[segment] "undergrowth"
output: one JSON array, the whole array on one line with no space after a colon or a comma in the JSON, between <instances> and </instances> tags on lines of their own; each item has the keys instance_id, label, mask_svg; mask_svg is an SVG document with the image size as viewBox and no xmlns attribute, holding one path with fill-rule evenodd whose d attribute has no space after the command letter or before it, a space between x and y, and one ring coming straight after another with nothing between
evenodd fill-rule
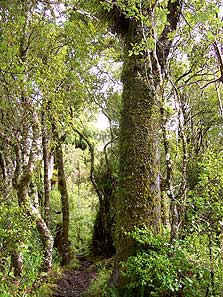
<instances>
[{"instance_id":1,"label":"undergrowth","mask_svg":"<svg viewBox=\"0 0 223 297\"><path fill-rule=\"evenodd\" d=\"M219 266L219 259L220 255L216 252L216 262L210 264L208 250L205 249L205 238L200 237L195 246L194 238L188 237L183 240L177 240L171 243L169 239L169 234L155 235L145 228L143 229L137 229L129 235L135 240L136 244L135 255L128 258L127 262L121 264L122 270L122 276L126 281L126 285L119 289L110 287L108 284L111 277L112 267L108 268L104 266L100 267L97 278L91 285L86 296L93 297L180 297L203 297L208 296L217 297L221 296L222 282L223 273Z\"/></svg>"}]
</instances>

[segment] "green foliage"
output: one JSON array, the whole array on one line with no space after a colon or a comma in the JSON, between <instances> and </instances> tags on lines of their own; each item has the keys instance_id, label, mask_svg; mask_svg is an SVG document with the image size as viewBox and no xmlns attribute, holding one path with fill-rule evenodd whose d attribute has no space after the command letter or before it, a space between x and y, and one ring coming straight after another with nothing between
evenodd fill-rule
<instances>
[{"instance_id":1,"label":"green foliage","mask_svg":"<svg viewBox=\"0 0 223 297\"><path fill-rule=\"evenodd\" d=\"M46 113L46 126L51 129L50 121L54 122L59 134L65 136L67 143L65 150L65 168L70 200L70 240L75 252L81 254L87 253L96 213L97 197L92 191L89 180L89 154L76 156L72 145L74 138L71 126L83 127L97 108L92 108L92 102L96 103L107 115L112 125L113 135L119 135L118 130L122 100L116 85L120 77L120 65L116 65L113 70L110 64L123 58L117 36L111 36L103 25L98 25L99 7L103 7L108 19L115 17L107 14L116 8L118 17L124 15L123 21L127 27L129 22L140 23L140 31L145 36L132 45L128 53L138 59L137 65L148 70L149 79L154 79L150 63L142 58L145 53L149 59L165 42L157 42L168 22L168 0L158 1L121 0L113 1L66 1L65 9L70 5L66 17L63 11L56 23L50 15L57 7L48 1L41 1L40 7L37 1L2 1L0 3L1 28L0 37L1 101L0 106L1 153L4 159L1 165L0 178L4 175L4 170L10 174L6 177L10 179L17 163L22 169L28 156L24 152L31 141L33 114L38 118L37 125L41 125L41 112ZM223 214L222 192L223 186L223 153L209 150L203 157L199 156L200 163L193 159L189 165L188 183L190 188L184 229L185 240L170 243L166 234L156 236L145 229L138 229L129 235L136 241L136 253L123 264L124 275L129 281L124 294L130 296L136 292L140 296L176 296L182 293L186 296L220 296L222 277L221 259ZM222 20L215 15L219 13L219 1L203 1L192 0L184 4L181 23L176 33L167 28L169 41L176 36L170 57L170 70L165 77L169 80L164 95L172 100L173 95L172 84L176 82L177 93L184 106L185 117L184 122L189 149L188 153L200 153L201 147L215 141L220 145L222 121L218 114L218 107L221 103L222 91L218 85L212 83L219 75L219 61L213 46L214 41L222 43ZM43 252L39 237L32 221L18 205L13 195L12 200L0 201L0 296L26 296L28 291L39 275ZM113 159L109 157L110 177L105 162L100 161L95 173L96 180L100 189L104 194L112 192L119 177L119 151ZM114 296L119 294L106 286L112 270L104 267L99 273L98 282L92 285L92 291L98 296ZM60 195L55 187L51 193L51 230L55 231L56 225L62 222ZM173 171L174 188L178 188L182 173L182 144L176 141L176 146L171 153L176 156L172 165ZM22 252L24 264L22 279L18 283L13 274L10 257L16 251ZM39 168L34 181L40 193L44 191ZM39 290L39 296L47 295L48 287ZM169 119L174 118L174 110L166 110ZM15 152L18 148L21 159L16 161ZM92 143L97 141L96 133L92 133ZM87 143L80 141L79 148L85 148ZM54 250L54 262L58 263L58 255ZM111 85L108 78L110 74L115 83ZM139 141L141 130L134 141ZM53 148L53 143L49 143L49 150ZM70 266L76 266L75 258ZM127 28L120 28L120 32L124 32ZM76 159L80 160L79 167L76 163ZM179 128L178 135L184 133ZM39 142L41 133L35 141ZM100 66L103 70L94 70ZM150 61L153 65L156 59Z\"/></svg>"},{"instance_id":2,"label":"green foliage","mask_svg":"<svg viewBox=\"0 0 223 297\"><path fill-rule=\"evenodd\" d=\"M92 236L92 230L96 214L98 199L92 189L92 186L89 180L89 162L85 162L85 158L89 159L88 152L75 149L74 145L65 145L65 159L64 161L67 180L67 185L69 197L70 215L69 237L73 251L78 254L85 254L89 252L89 246ZM62 223L61 200L59 192L56 186L54 186L51 192L51 201L52 217L51 228L55 236L56 225ZM56 254L55 259L56 261Z\"/></svg>"},{"instance_id":3,"label":"green foliage","mask_svg":"<svg viewBox=\"0 0 223 297\"><path fill-rule=\"evenodd\" d=\"M199 169L200 173L198 176L199 180L197 184L194 189L190 191L189 195L190 199L188 201L188 219L191 223L191 231L194 230L201 232L202 230L206 233L213 232L217 233L221 232L221 226L223 219L223 205L222 201L223 181L223 152L221 151L208 150L204 155L202 159L199 163Z\"/></svg>"},{"instance_id":4,"label":"green foliage","mask_svg":"<svg viewBox=\"0 0 223 297\"><path fill-rule=\"evenodd\" d=\"M208 291L212 297L220 296L223 275L221 265L221 260L219 256L219 251L216 246L213 248L214 262L212 266L209 262L208 238L197 235L189 236L184 240L179 240L172 243L169 242L169 233L155 235L145 228L141 229L137 229L129 235L136 241L136 252L134 256L129 257L127 262L122 264L123 275L127 280L126 284L123 288L119 289L110 286L109 281L111 277L112 268L104 265L98 266L99 272L96 279L91 285L85 296L98 297L126 297L130 296L139 297L165 297L173 296L177 297L181 296L200 297L205 297ZM212 288L212 277L214 269L214 284Z\"/></svg>"},{"instance_id":5,"label":"green foliage","mask_svg":"<svg viewBox=\"0 0 223 297\"><path fill-rule=\"evenodd\" d=\"M96 280L91 284L89 289L87 293L86 292L86 297L94 297L99 296L103 297L107 296L107 285L112 271L104 268L97 274L97 280Z\"/></svg>"},{"instance_id":6,"label":"green foliage","mask_svg":"<svg viewBox=\"0 0 223 297\"><path fill-rule=\"evenodd\" d=\"M72 202L70 206L71 211L70 222L70 236L72 244L74 248L78 254L85 254L89 252L89 247L91 240L94 221L95 220L97 199L91 191L91 184L86 183L78 187L77 185L73 187L74 191L71 195Z\"/></svg>"},{"instance_id":7,"label":"green foliage","mask_svg":"<svg viewBox=\"0 0 223 297\"><path fill-rule=\"evenodd\" d=\"M34 224L30 218L25 213L23 208L18 207L12 196L10 201L1 201L0 206L0 257L1 261L0 266L0 290L1 296L26 296L27 288L31 287L36 280L38 278L42 262L42 246L38 234L34 228ZM17 280L14 276L11 264L10 257L16 253L14 252L20 252L23 258L23 272L20 280Z\"/></svg>"},{"instance_id":8,"label":"green foliage","mask_svg":"<svg viewBox=\"0 0 223 297\"><path fill-rule=\"evenodd\" d=\"M205 286L205 290L201 291L202 297L208 290L211 297L212 295L217 297L221 295L223 277L221 249L219 239L218 237L215 237L214 233L205 234L205 232L194 232L187 236L187 240L189 247L189 256L192 261L197 265L197 263L201 263L204 268L206 269L207 273L206 275L207 279Z\"/></svg>"},{"instance_id":9,"label":"green foliage","mask_svg":"<svg viewBox=\"0 0 223 297\"><path fill-rule=\"evenodd\" d=\"M129 257L127 262L123 264L123 275L129 280L124 290L125 294L127 291L129 295L125 295L121 294L121 296L152 296L156 297L165 296L180 296L180 294L187 296L193 297L203 296L203 292L210 281L210 275L207 267L203 266L201 262L197 261L196 264L193 260L193 256L189 248L187 241L180 241L180 240L170 243L168 234L158 235L154 235L147 229L135 229L135 231L129 235L135 239L137 248L135 256Z\"/></svg>"},{"instance_id":10,"label":"green foliage","mask_svg":"<svg viewBox=\"0 0 223 297\"><path fill-rule=\"evenodd\" d=\"M223 154L216 144L206 151L200 159L195 168L197 172L196 182L193 188L189 191L187 204L186 221L184 232L187 236L192 248L192 255L196 255L196 261L201 261L209 269L209 273L211 276L210 290L213 296L219 296L221 291L223 274L222 265L222 248L223 244L222 239L222 225L223 217L222 213L223 209L222 197L223 181Z\"/></svg>"},{"instance_id":11,"label":"green foliage","mask_svg":"<svg viewBox=\"0 0 223 297\"><path fill-rule=\"evenodd\" d=\"M91 282L90 286L86 293L85 292L84 297L98 297L98 296L102 297L106 297L109 295L109 291L111 291L108 285L110 277L111 277L112 271L114 264L114 260L115 259L111 258L110 259L106 259L95 263L93 268L95 270L96 268L97 272L97 278Z\"/></svg>"},{"instance_id":12,"label":"green foliage","mask_svg":"<svg viewBox=\"0 0 223 297\"><path fill-rule=\"evenodd\" d=\"M24 214L24 210L18 206L17 202L13 201L8 201L0 202L0 251L4 254L7 250L7 254L12 251L21 243L27 243L31 236L31 232L32 222L29 217Z\"/></svg>"}]
</instances>

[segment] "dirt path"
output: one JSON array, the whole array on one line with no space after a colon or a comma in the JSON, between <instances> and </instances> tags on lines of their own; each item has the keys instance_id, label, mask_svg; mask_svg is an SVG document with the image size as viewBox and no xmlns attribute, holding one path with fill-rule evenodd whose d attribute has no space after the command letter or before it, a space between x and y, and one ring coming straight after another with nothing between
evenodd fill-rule
<instances>
[{"instance_id":1,"label":"dirt path","mask_svg":"<svg viewBox=\"0 0 223 297\"><path fill-rule=\"evenodd\" d=\"M88 271L88 267L93 263L85 259L79 259L80 261L80 266L78 269L70 270L65 270L61 279L59 279L57 283L57 287L55 288L52 296L55 297L80 297L87 289L91 281L96 278L96 272L94 271Z\"/></svg>"}]
</instances>

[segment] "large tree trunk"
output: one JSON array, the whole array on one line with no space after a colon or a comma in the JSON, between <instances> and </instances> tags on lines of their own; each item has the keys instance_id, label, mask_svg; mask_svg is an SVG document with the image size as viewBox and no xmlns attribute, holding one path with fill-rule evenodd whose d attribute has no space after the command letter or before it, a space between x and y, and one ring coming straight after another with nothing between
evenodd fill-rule
<instances>
[{"instance_id":1,"label":"large tree trunk","mask_svg":"<svg viewBox=\"0 0 223 297\"><path fill-rule=\"evenodd\" d=\"M168 12L167 17L168 22L159 37L156 34L155 24L153 30L133 17L128 17L126 11L123 12L120 4L112 2L113 12L116 16L116 26L119 31L122 24L121 36L124 40L124 61L122 75L123 90L122 99L123 108L122 108L120 128L120 173L119 192L116 198L116 228L115 232L116 264L113 273L113 284L122 291L128 281L122 275L120 261L126 262L129 256L133 256L136 251L136 242L129 236L129 232L133 231L137 227L148 227L153 233L159 233L161 229L161 206L160 183L159 138L159 98L168 55L173 41L169 39L169 33L173 32L176 28L180 12L180 5L178 0L173 2L169 0L167 7ZM148 37L153 38L155 46L153 50L143 49L138 53L134 54L134 46L137 46ZM147 14L152 24L155 23L155 4L148 3L148 7L144 6L142 14Z\"/></svg>"},{"instance_id":2,"label":"large tree trunk","mask_svg":"<svg viewBox=\"0 0 223 297\"><path fill-rule=\"evenodd\" d=\"M123 89L123 93L122 97L123 103L123 108L121 116L120 135L120 177L119 192L116 203L117 215L115 238L115 242L117 253L117 263L124 261L135 252L135 241L126 234L132 231L136 227L148 226L156 233L160 232L161 220L160 179L159 157L158 144L158 111L156 110L154 90L150 89L145 78L145 64L139 61L139 57L133 55L129 57L129 51L131 48L131 43L135 41L135 36L137 36L137 31L142 29L132 21L129 25L128 37L126 41L125 58L122 75ZM121 286L122 279L119 273L119 269L117 264L117 269L114 275L116 285Z\"/></svg>"},{"instance_id":3,"label":"large tree trunk","mask_svg":"<svg viewBox=\"0 0 223 297\"><path fill-rule=\"evenodd\" d=\"M66 265L70 263L70 259L69 244L70 246L69 239L69 200L67 188L65 175L64 170L64 165L63 156L62 145L59 141L58 143L55 150L55 159L56 165L58 172L58 188L60 192L61 196L62 213L63 217L63 229L62 233L63 235L62 254L62 265Z\"/></svg>"}]
</instances>

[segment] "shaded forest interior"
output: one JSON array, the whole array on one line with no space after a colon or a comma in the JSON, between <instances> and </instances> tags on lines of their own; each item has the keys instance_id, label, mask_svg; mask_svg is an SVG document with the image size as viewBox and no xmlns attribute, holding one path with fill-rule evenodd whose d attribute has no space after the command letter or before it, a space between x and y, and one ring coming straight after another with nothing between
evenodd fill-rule
<instances>
[{"instance_id":1,"label":"shaded forest interior","mask_svg":"<svg viewBox=\"0 0 223 297\"><path fill-rule=\"evenodd\" d=\"M0 297L7 297L171 297L223 297L223 103L223 40L222 1L186 0L87 0L0 0L0 252Z\"/></svg>"}]
</instances>

